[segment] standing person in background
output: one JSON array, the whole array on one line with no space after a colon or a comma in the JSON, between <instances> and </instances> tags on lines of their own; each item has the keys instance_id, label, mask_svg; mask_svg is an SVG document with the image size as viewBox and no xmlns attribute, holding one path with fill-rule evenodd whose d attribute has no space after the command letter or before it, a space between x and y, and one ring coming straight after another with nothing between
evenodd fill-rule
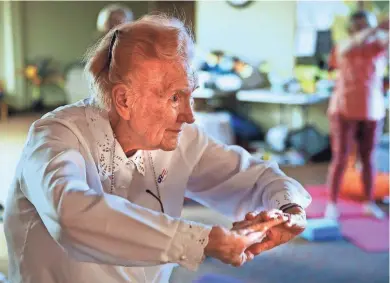
<instances>
[{"instance_id":1,"label":"standing person in background","mask_svg":"<svg viewBox=\"0 0 390 283\"><path fill-rule=\"evenodd\" d=\"M104 34L108 33L111 29L123 23L132 22L134 18L133 13L129 8L123 5L117 4L110 4L101 10L98 16L97 23L97 27L98 31Z\"/></svg>"},{"instance_id":2,"label":"standing person in background","mask_svg":"<svg viewBox=\"0 0 390 283\"><path fill-rule=\"evenodd\" d=\"M378 218L383 218L386 214L373 202L373 191L375 172L373 157L374 149L382 130L385 113L383 86L382 82L386 65L386 51L388 47L388 37L389 21L387 20L377 26L375 18L366 11L358 11L350 17L349 38L339 44L336 48L331 67L338 67L338 76L335 91L331 99L328 111L330 126L332 149L332 160L329 171L328 182L331 191L328 205L325 212L325 217L335 219L340 216L336 206L337 198L347 164L350 149L355 137L358 145L358 151L362 165L362 179L367 201L364 206L366 213Z\"/></svg>"}]
</instances>

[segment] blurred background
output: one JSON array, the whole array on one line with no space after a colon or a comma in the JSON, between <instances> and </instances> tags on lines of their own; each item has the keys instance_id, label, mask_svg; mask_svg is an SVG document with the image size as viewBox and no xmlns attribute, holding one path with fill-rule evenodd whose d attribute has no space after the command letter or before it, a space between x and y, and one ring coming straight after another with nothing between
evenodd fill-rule
<instances>
[{"instance_id":1,"label":"blurred background","mask_svg":"<svg viewBox=\"0 0 390 283\"><path fill-rule=\"evenodd\" d=\"M359 162L352 153L342 188L342 204L341 237L334 235L330 224L321 230L314 220L322 218L327 198L326 177L331 154L329 140L329 124L326 112L337 74L328 65L330 54L336 44L347 37L348 15L360 9L371 11L379 21L389 17L389 1L263 1L225 0L221 1L141 1L115 2L127 8L131 15L127 20L136 19L150 12L161 11L183 19L193 32L196 43L196 54L193 63L198 72L201 87L194 93L197 122L211 136L227 144L239 144L259 158L277 161L285 172L304 184L313 196L313 203L308 210L308 216L312 221L308 233L288 244L263 254L241 268L233 268L208 258L196 273L178 267L174 273L170 282L177 283L191 282L205 276L212 282L268 283L285 281L294 282L389 282L389 227L387 218L381 221L363 217L360 205L363 195L359 174ZM104 1L23 1L1 1L0 9L0 203L4 203L17 162L31 123L52 109L88 97L88 85L83 75L83 53L103 35L101 10L114 2ZM383 209L388 211L389 180L389 127L386 115L385 130L375 151L378 171L375 189L375 198ZM232 225L224 217L187 199L183 217L210 224ZM0 234L0 271L7 275L7 251L2 228ZM389 66L387 63L383 96L389 95Z\"/></svg>"}]
</instances>

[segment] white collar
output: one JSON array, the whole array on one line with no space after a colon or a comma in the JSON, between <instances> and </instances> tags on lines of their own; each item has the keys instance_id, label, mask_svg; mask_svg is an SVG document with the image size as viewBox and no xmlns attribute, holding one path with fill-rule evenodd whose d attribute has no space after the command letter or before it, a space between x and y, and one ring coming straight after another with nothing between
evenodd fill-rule
<instances>
[{"instance_id":1,"label":"white collar","mask_svg":"<svg viewBox=\"0 0 390 283\"><path fill-rule=\"evenodd\" d=\"M112 175L112 163L114 140L114 136L108 117L108 112L95 107L92 98L85 108L88 125L96 142L98 149L98 169L100 177L104 180ZM145 176L145 164L143 151L138 150L132 157L128 158L118 142L115 142L114 173L122 167L127 165L131 162L134 164L138 172L144 176Z\"/></svg>"},{"instance_id":2,"label":"white collar","mask_svg":"<svg viewBox=\"0 0 390 283\"><path fill-rule=\"evenodd\" d=\"M136 167L138 172L144 176L145 176L145 169L144 156L143 152L144 151L138 150L134 155L129 158L128 157L128 162L133 162L133 163Z\"/></svg>"}]
</instances>

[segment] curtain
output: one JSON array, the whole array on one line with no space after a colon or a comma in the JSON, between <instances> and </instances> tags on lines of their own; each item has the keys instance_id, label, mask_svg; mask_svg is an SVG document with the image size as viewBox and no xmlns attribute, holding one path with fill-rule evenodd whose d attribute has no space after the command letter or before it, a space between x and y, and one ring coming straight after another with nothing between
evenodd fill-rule
<instances>
[{"instance_id":1,"label":"curtain","mask_svg":"<svg viewBox=\"0 0 390 283\"><path fill-rule=\"evenodd\" d=\"M21 73L24 66L23 34L23 21L22 17L23 13L23 2L15 1L5 1L0 3L0 46L0 80L4 80L6 93L8 97L9 104L14 107L20 109L27 107L30 102L26 94L25 81Z\"/></svg>"}]
</instances>

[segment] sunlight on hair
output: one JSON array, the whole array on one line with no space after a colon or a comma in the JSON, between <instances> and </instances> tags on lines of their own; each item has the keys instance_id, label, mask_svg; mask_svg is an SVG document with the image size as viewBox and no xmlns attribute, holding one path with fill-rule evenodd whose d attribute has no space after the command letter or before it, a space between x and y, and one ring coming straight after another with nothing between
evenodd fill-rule
<instances>
[{"instance_id":1,"label":"sunlight on hair","mask_svg":"<svg viewBox=\"0 0 390 283\"><path fill-rule=\"evenodd\" d=\"M136 74L139 66L146 60L156 59L164 61L168 61L175 60L183 64L189 73L192 72L190 66L194 51L194 45L192 33L181 20L174 18L162 13L147 15L131 23L125 23L110 31L95 45L88 50L85 56L85 60L86 64L85 71L90 83L91 93L99 107L109 110L111 103L111 96L110 92L113 86L118 83L130 83L130 77ZM113 41L111 54L109 54L110 45L115 31L117 31L117 37Z\"/></svg>"}]
</instances>

